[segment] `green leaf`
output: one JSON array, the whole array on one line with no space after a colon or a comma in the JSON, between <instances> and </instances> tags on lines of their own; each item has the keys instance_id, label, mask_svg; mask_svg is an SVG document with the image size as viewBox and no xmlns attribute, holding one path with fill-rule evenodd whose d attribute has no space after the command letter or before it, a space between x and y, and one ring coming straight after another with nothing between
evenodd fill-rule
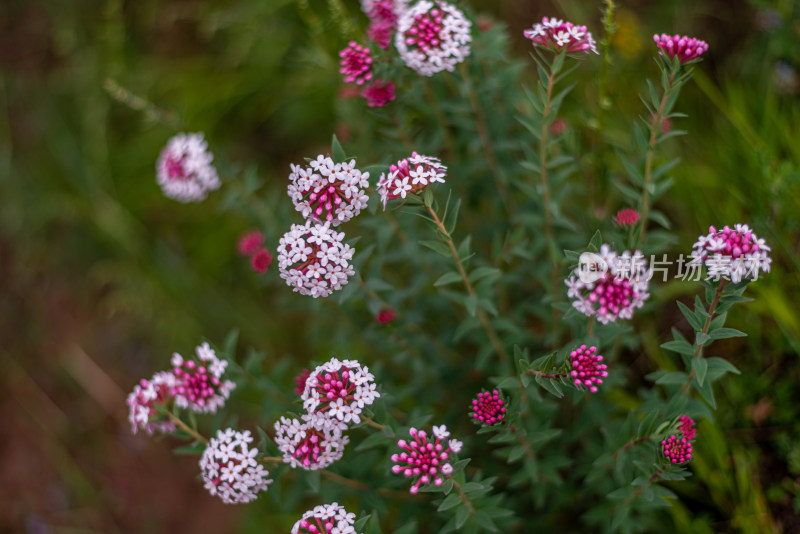
<instances>
[{"instance_id":1,"label":"green leaf","mask_svg":"<svg viewBox=\"0 0 800 534\"><path fill-rule=\"evenodd\" d=\"M705 345L707 341L708 341L712 338L708 334L701 332L697 332L696 335L696 345L698 346Z\"/></svg>"},{"instance_id":2,"label":"green leaf","mask_svg":"<svg viewBox=\"0 0 800 534\"><path fill-rule=\"evenodd\" d=\"M419 241L419 244L433 250L439 254L445 257L451 257L450 249L444 244L438 241Z\"/></svg>"},{"instance_id":3,"label":"green leaf","mask_svg":"<svg viewBox=\"0 0 800 534\"><path fill-rule=\"evenodd\" d=\"M386 436L379 432L370 435L370 436L360 442L358 446L355 449L355 451L359 451L382 445L388 442L390 440Z\"/></svg>"},{"instance_id":4,"label":"green leaf","mask_svg":"<svg viewBox=\"0 0 800 534\"><path fill-rule=\"evenodd\" d=\"M437 511L445 511L455 507L462 503L460 496L456 493L452 493L447 496L437 509Z\"/></svg>"},{"instance_id":5,"label":"green leaf","mask_svg":"<svg viewBox=\"0 0 800 534\"><path fill-rule=\"evenodd\" d=\"M367 534L382 534L379 517L378 518L377 512L371 515L368 525Z\"/></svg>"},{"instance_id":6,"label":"green leaf","mask_svg":"<svg viewBox=\"0 0 800 534\"><path fill-rule=\"evenodd\" d=\"M706 359L700 357L698 358L694 358L693 361L692 366L696 376L697 381L701 387L705 380L708 368L708 363Z\"/></svg>"},{"instance_id":7,"label":"green leaf","mask_svg":"<svg viewBox=\"0 0 800 534\"><path fill-rule=\"evenodd\" d=\"M682 354L689 355L693 355L694 351L693 347L687 341L683 340L674 340L662 344L661 348Z\"/></svg>"},{"instance_id":8,"label":"green leaf","mask_svg":"<svg viewBox=\"0 0 800 534\"><path fill-rule=\"evenodd\" d=\"M696 332L697 331L702 331L703 325L700 321L695 315L693 311L689 309L686 305L679 301L677 303L679 308L681 312Z\"/></svg>"},{"instance_id":9,"label":"green leaf","mask_svg":"<svg viewBox=\"0 0 800 534\"><path fill-rule=\"evenodd\" d=\"M535 375L535 380L539 385L552 394L558 398L562 398L564 395L560 387L557 382L551 379L544 378L539 374Z\"/></svg>"},{"instance_id":10,"label":"green leaf","mask_svg":"<svg viewBox=\"0 0 800 534\"><path fill-rule=\"evenodd\" d=\"M696 389L704 399L712 408L712 409L716 410L716 403L711 383L707 381L703 385L698 384L697 378L695 379Z\"/></svg>"},{"instance_id":11,"label":"green leaf","mask_svg":"<svg viewBox=\"0 0 800 534\"><path fill-rule=\"evenodd\" d=\"M371 515L372 514L368 514L368 515L363 516L356 520L354 524L354 528L357 532L361 532L369 519L370 519Z\"/></svg>"},{"instance_id":12,"label":"green leaf","mask_svg":"<svg viewBox=\"0 0 800 534\"><path fill-rule=\"evenodd\" d=\"M728 361L722 358L715 357L707 358L709 370L715 371L730 372L738 375L742 373L732 364Z\"/></svg>"},{"instance_id":13,"label":"green leaf","mask_svg":"<svg viewBox=\"0 0 800 534\"><path fill-rule=\"evenodd\" d=\"M665 374L656 380L656 384L681 384L685 383L688 379L688 375L684 372L671 372Z\"/></svg>"},{"instance_id":14,"label":"green leaf","mask_svg":"<svg viewBox=\"0 0 800 534\"><path fill-rule=\"evenodd\" d=\"M719 328L712 331L709 338L717 340L720 339L724 339L736 337L743 337L747 336L747 334L736 329L730 328Z\"/></svg>"},{"instance_id":15,"label":"green leaf","mask_svg":"<svg viewBox=\"0 0 800 534\"><path fill-rule=\"evenodd\" d=\"M473 294L466 297L465 302L465 306L470 316L476 316L477 296Z\"/></svg>"},{"instance_id":16,"label":"green leaf","mask_svg":"<svg viewBox=\"0 0 800 534\"><path fill-rule=\"evenodd\" d=\"M468 519L470 514L470 510L467 506L462 506L456 510L455 519L455 525L456 529L460 529Z\"/></svg>"},{"instance_id":17,"label":"green leaf","mask_svg":"<svg viewBox=\"0 0 800 534\"><path fill-rule=\"evenodd\" d=\"M456 272L448 272L443 275L433 283L434 287L438 287L442 286L459 281L461 281L461 275Z\"/></svg>"},{"instance_id":18,"label":"green leaf","mask_svg":"<svg viewBox=\"0 0 800 534\"><path fill-rule=\"evenodd\" d=\"M333 134L331 143L333 158L335 162L344 162L347 158L346 154L336 135Z\"/></svg>"},{"instance_id":19,"label":"green leaf","mask_svg":"<svg viewBox=\"0 0 800 534\"><path fill-rule=\"evenodd\" d=\"M473 271L469 276L470 280L474 283L482 278L489 276L498 276L502 275L502 271L500 269L492 267L479 267Z\"/></svg>"}]
</instances>

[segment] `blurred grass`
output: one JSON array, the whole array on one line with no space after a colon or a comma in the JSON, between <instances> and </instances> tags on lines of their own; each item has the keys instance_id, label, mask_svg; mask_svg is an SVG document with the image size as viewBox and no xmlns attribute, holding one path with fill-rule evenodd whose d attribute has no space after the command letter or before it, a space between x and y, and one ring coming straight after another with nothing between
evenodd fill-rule
<instances>
[{"instance_id":1,"label":"blurred grass","mask_svg":"<svg viewBox=\"0 0 800 534\"><path fill-rule=\"evenodd\" d=\"M222 526L257 533L264 521L257 506L234 512L210 501L196 482L193 461L171 459L166 446L127 436L124 404L97 392L97 381L81 379L65 361L76 343L121 391L166 360L171 351L191 347L202 337L220 341L234 327L241 329L243 344L306 363L310 350L367 351L370 342L325 336L324 326L307 324L307 308L300 304L277 307L271 293L283 287L275 275L264 283L234 256L235 237L257 220L275 242L287 212L283 187L288 164L325 146L332 131L347 132L347 106L337 102L336 52L349 36L346 25L330 23L329 2L140 1L14 2L0 4L0 200L3 376L8 393L2 401L6 458L49 467L28 480L4 468L0 494L0 529L35 532L182 532L216 516ZM649 36L654 31L678 31L705 37L712 47L681 99L681 127L691 133L672 148L684 161L675 171L676 185L661 208L675 221L683 251L708 224L748 222L773 246L773 272L751 287L756 301L731 313L731 325L749 332L747 340L726 344L743 375L725 380L715 425L705 425L692 480L672 489L685 499L670 512L680 532L800 532L798 381L800 266L800 108L797 93L780 93L773 77L778 59L798 67L799 9L795 2L752 3L701 0L627 5L622 10L610 96L619 117L609 116L609 127L624 132L641 107L635 93L644 87L643 73L652 73ZM223 193L205 204L182 206L162 197L154 181L154 161L177 121L206 135L225 179L252 174L268 184L250 193L262 203L255 213L216 215ZM551 5L487 1L470 4L505 18L517 34L534 19L554 12L597 28L599 2L561 1ZM655 360L663 331L678 320L678 313L643 328L645 353ZM144 511L171 490L189 495L152 512ZM691 286L664 287L662 301L692 295ZM768 7L783 21L774 28L754 24ZM198 508L198 520L181 525L177 519ZM146 111L130 109L131 95L141 97ZM316 313L336 313L335 303L322 303ZM593 85L583 84L580 97L592 98ZM139 516L121 509L132 498ZM357 1L343 3L352 15L359 13ZM31 485L14 495L9 483ZM153 484L163 484L165 491L149 492Z\"/></svg>"}]
</instances>

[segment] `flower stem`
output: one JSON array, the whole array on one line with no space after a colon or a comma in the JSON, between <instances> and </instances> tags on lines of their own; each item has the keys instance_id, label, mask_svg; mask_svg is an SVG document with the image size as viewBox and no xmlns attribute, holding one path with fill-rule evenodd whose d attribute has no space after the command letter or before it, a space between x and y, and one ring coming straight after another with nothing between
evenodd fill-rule
<instances>
[{"instance_id":1,"label":"flower stem","mask_svg":"<svg viewBox=\"0 0 800 534\"><path fill-rule=\"evenodd\" d=\"M345 477L325 469L318 470L322 475L339 484L357 490L366 492L371 491L375 491L380 494L403 500L416 500L416 496L408 493L394 490L387 488L379 488L376 490L371 487L367 484Z\"/></svg>"},{"instance_id":2,"label":"flower stem","mask_svg":"<svg viewBox=\"0 0 800 534\"><path fill-rule=\"evenodd\" d=\"M194 438L193 440L207 444L209 440L190 427L178 417L170 411L167 410L166 413L171 420L182 430Z\"/></svg>"},{"instance_id":3,"label":"flower stem","mask_svg":"<svg viewBox=\"0 0 800 534\"><path fill-rule=\"evenodd\" d=\"M633 439L629 441L621 447L614 453L612 465L617 460L618 456L622 451L627 450L639 444L650 440L651 436L650 435L637 438Z\"/></svg>"},{"instance_id":4,"label":"flower stem","mask_svg":"<svg viewBox=\"0 0 800 534\"><path fill-rule=\"evenodd\" d=\"M283 463L283 458L279 457L260 457L258 461L262 463Z\"/></svg>"},{"instance_id":5,"label":"flower stem","mask_svg":"<svg viewBox=\"0 0 800 534\"><path fill-rule=\"evenodd\" d=\"M527 457L533 457L535 453L533 449L529 443L525 439L524 435L513 425L509 425L509 430L515 434L517 440L523 448Z\"/></svg>"},{"instance_id":6,"label":"flower stem","mask_svg":"<svg viewBox=\"0 0 800 534\"><path fill-rule=\"evenodd\" d=\"M440 232L445 236L446 241L469 296L474 297L475 293L474 289L464 268L461 260L450 233L446 230L445 226L431 206L424 204ZM499 359L502 363L506 363L509 358L497 334L492 327L484 311L476 306L476 314L488 337Z\"/></svg>"},{"instance_id":7,"label":"flower stem","mask_svg":"<svg viewBox=\"0 0 800 534\"><path fill-rule=\"evenodd\" d=\"M370 418L363 415L361 415L361 419L369 426L376 429L381 431L385 429L387 425L384 425L377 423Z\"/></svg>"},{"instance_id":8,"label":"flower stem","mask_svg":"<svg viewBox=\"0 0 800 534\"><path fill-rule=\"evenodd\" d=\"M711 322L713 320L716 308L722 295L724 289L728 280L722 279L718 285L711 303L708 310L708 316L701 332L704 334L708 334ZM693 367L686 382L682 387L681 392L686 393L696 375ZM694 351L693 358L700 358L705 344L705 342L697 345Z\"/></svg>"},{"instance_id":9,"label":"flower stem","mask_svg":"<svg viewBox=\"0 0 800 534\"><path fill-rule=\"evenodd\" d=\"M474 515L475 511L474 507L471 502L463 491L460 485L454 478L450 477L453 482L454 487L458 493L459 496L464 504L469 510L469 515Z\"/></svg>"},{"instance_id":10,"label":"flower stem","mask_svg":"<svg viewBox=\"0 0 800 534\"><path fill-rule=\"evenodd\" d=\"M656 144L662 127L664 111L671 92L677 71L673 71L669 77L668 86L662 97L659 108L653 118L652 130L650 136L649 145L646 156L644 182L641 201L641 214L639 244L640 247L644 245L647 229L647 225L649 213L649 190L652 180L652 170Z\"/></svg>"},{"instance_id":11,"label":"flower stem","mask_svg":"<svg viewBox=\"0 0 800 534\"><path fill-rule=\"evenodd\" d=\"M425 94L431 105L435 119L438 124L439 129L443 132L443 138L446 152L448 156L452 158L456 156L452 135L448 126L450 122L446 120L436 97L429 83L423 83Z\"/></svg>"},{"instance_id":12,"label":"flower stem","mask_svg":"<svg viewBox=\"0 0 800 534\"><path fill-rule=\"evenodd\" d=\"M483 150L493 176L495 184L501 200L507 213L509 213L509 203L508 192L506 186L500 177L499 167L494 146L489 135L488 128L474 89L474 85L467 66L467 62L462 62L459 67L461 75L465 82L477 129Z\"/></svg>"},{"instance_id":13,"label":"flower stem","mask_svg":"<svg viewBox=\"0 0 800 534\"><path fill-rule=\"evenodd\" d=\"M569 376L569 372L555 373L552 374L530 369L526 373L535 376L541 376L542 378L553 379Z\"/></svg>"}]
</instances>

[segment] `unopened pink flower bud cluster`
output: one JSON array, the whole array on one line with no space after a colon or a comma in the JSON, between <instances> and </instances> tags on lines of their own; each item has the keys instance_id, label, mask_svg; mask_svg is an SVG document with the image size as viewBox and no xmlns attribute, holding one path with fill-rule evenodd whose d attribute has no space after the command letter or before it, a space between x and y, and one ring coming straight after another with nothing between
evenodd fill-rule
<instances>
[{"instance_id":1,"label":"unopened pink flower bud cluster","mask_svg":"<svg viewBox=\"0 0 800 534\"><path fill-rule=\"evenodd\" d=\"M676 35L671 36L667 34L655 34L653 38L657 46L663 55L671 59L678 58L681 64L688 62L697 58L708 50L708 44L704 41L695 38Z\"/></svg>"},{"instance_id":2,"label":"unopened pink flower bud cluster","mask_svg":"<svg viewBox=\"0 0 800 534\"><path fill-rule=\"evenodd\" d=\"M695 420L683 414L678 420L679 424L678 432L661 441L662 453L667 461L672 464L682 464L688 462L692 459L693 449L692 443L696 435Z\"/></svg>"},{"instance_id":3,"label":"unopened pink flower bud cluster","mask_svg":"<svg viewBox=\"0 0 800 534\"><path fill-rule=\"evenodd\" d=\"M445 443L450 434L445 425L432 427L433 439L429 439L428 432L411 427L409 431L411 440L400 439L396 444L402 449L401 453L392 455L391 459L395 464L392 468L393 474L402 474L413 481L409 491L412 495L418 493L420 486L430 483L441 487L445 478L453 473L453 466L449 463L450 453L457 454L461 451L463 443L455 439L450 439Z\"/></svg>"},{"instance_id":4,"label":"unopened pink flower bud cluster","mask_svg":"<svg viewBox=\"0 0 800 534\"><path fill-rule=\"evenodd\" d=\"M570 352L571 376L575 385L587 387L591 393L595 393L599 392L597 386L603 384L603 379L608 376L607 365L603 361L603 356L597 353L597 348L593 346L588 347L584 344Z\"/></svg>"},{"instance_id":5,"label":"unopened pink flower bud cluster","mask_svg":"<svg viewBox=\"0 0 800 534\"><path fill-rule=\"evenodd\" d=\"M471 415L474 422L487 425L492 425L502 422L506 412L505 402L498 390L494 390L490 392L482 392L478 393L477 399L473 399L470 406L472 413Z\"/></svg>"},{"instance_id":6,"label":"unopened pink flower bud cluster","mask_svg":"<svg viewBox=\"0 0 800 534\"><path fill-rule=\"evenodd\" d=\"M249 257L251 269L255 272L261 274L266 272L271 264L273 257L269 250L264 247L265 237L262 232L256 229L251 229L240 236L237 245L237 249L240 256Z\"/></svg>"}]
</instances>

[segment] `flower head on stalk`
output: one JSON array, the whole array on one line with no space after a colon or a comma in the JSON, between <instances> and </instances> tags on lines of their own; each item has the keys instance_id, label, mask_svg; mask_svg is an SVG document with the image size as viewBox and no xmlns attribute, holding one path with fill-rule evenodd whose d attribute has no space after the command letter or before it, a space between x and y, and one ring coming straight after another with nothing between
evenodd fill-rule
<instances>
[{"instance_id":1,"label":"flower head on stalk","mask_svg":"<svg viewBox=\"0 0 800 534\"><path fill-rule=\"evenodd\" d=\"M345 447L350 439L342 433L347 428L345 424L320 414L309 414L302 416L301 420L283 417L273 425L276 431L275 442L283 455L283 461L290 464L294 468L299 468L307 470L316 470L325 468L341 458Z\"/></svg>"},{"instance_id":2,"label":"flower head on stalk","mask_svg":"<svg viewBox=\"0 0 800 534\"><path fill-rule=\"evenodd\" d=\"M695 422L693 419L685 415L681 415L679 419L680 425L679 430L687 440L692 441L696 435Z\"/></svg>"},{"instance_id":3,"label":"flower head on stalk","mask_svg":"<svg viewBox=\"0 0 800 534\"><path fill-rule=\"evenodd\" d=\"M618 226L625 227L629 227L634 225L640 220L640 216L638 212L634 209L630 208L625 208L618 211L615 216L613 220Z\"/></svg>"},{"instance_id":4,"label":"flower head on stalk","mask_svg":"<svg viewBox=\"0 0 800 534\"><path fill-rule=\"evenodd\" d=\"M375 319L378 323L383 324L388 324L392 322L397 319L397 315L395 310L391 307L381 309L376 315Z\"/></svg>"},{"instance_id":5,"label":"flower head on stalk","mask_svg":"<svg viewBox=\"0 0 800 534\"><path fill-rule=\"evenodd\" d=\"M593 270L588 271L581 264L565 282L568 288L568 297L573 300L573 306L584 315L597 318L603 325L620 319L631 319L635 309L640 308L649 297L648 287L651 274L647 269L647 262L639 250L631 254L628 250L619 255L604 243L598 254L590 254L597 262Z\"/></svg>"},{"instance_id":6,"label":"flower head on stalk","mask_svg":"<svg viewBox=\"0 0 800 534\"><path fill-rule=\"evenodd\" d=\"M302 395L305 390L306 383L311 373L309 369L304 368L294 379L295 383L295 390L294 390L297 395Z\"/></svg>"},{"instance_id":7,"label":"flower head on stalk","mask_svg":"<svg viewBox=\"0 0 800 534\"><path fill-rule=\"evenodd\" d=\"M596 347L590 346L582 345L570 352L570 359L571 369L570 374L576 386L584 386L588 388L590 392L595 393L599 392L597 386L603 383L603 378L608 376L607 370L607 365L603 363L603 356L598 354Z\"/></svg>"},{"instance_id":8,"label":"flower head on stalk","mask_svg":"<svg viewBox=\"0 0 800 534\"><path fill-rule=\"evenodd\" d=\"M254 440L249 431L241 432L229 428L225 430L218 430L216 437L211 438L199 462L205 488L213 495L217 495L223 502L230 504L251 502L257 498L259 492L266 491L272 480L267 479L269 473L257 460L258 448L247 446Z\"/></svg>"},{"instance_id":9,"label":"flower head on stalk","mask_svg":"<svg viewBox=\"0 0 800 534\"><path fill-rule=\"evenodd\" d=\"M388 173L382 174L376 189L379 193L385 210L388 200L404 198L409 194L417 194L430 184L437 182L444 183L447 171L447 167L441 164L438 158L426 156L413 152L411 156L400 160L395 164L391 165Z\"/></svg>"},{"instance_id":10,"label":"flower head on stalk","mask_svg":"<svg viewBox=\"0 0 800 534\"><path fill-rule=\"evenodd\" d=\"M318 222L327 222L335 226L347 221L358 215L367 205L368 197L365 190L369 187L369 173L363 173L355 167L355 160L343 163L334 163L330 157L320 155L309 163L310 168L292 164L289 178L291 182L287 189L297 211L301 212L304 218Z\"/></svg>"},{"instance_id":11,"label":"flower head on stalk","mask_svg":"<svg viewBox=\"0 0 800 534\"><path fill-rule=\"evenodd\" d=\"M265 237L263 233L256 229L252 229L239 236L237 243L237 250L240 256L245 257L253 256L265 243Z\"/></svg>"},{"instance_id":12,"label":"flower head on stalk","mask_svg":"<svg viewBox=\"0 0 800 534\"><path fill-rule=\"evenodd\" d=\"M672 434L669 438L661 442L663 454L668 461L673 464L679 464L688 462L692 457L692 444L690 440L685 437L678 437Z\"/></svg>"},{"instance_id":13,"label":"flower head on stalk","mask_svg":"<svg viewBox=\"0 0 800 534\"><path fill-rule=\"evenodd\" d=\"M677 35L672 36L665 34L655 34L653 38L662 56L667 57L671 60L677 57L682 65L695 59L708 50L708 44L704 41L693 38Z\"/></svg>"},{"instance_id":14,"label":"flower head on stalk","mask_svg":"<svg viewBox=\"0 0 800 534\"><path fill-rule=\"evenodd\" d=\"M596 44L591 34L585 26L577 26L570 22L566 22L559 19L544 17L541 23L535 23L532 28L524 31L524 36L533 42L534 46L538 46L558 52L564 50L568 53L582 52L586 53L593 52L598 55Z\"/></svg>"},{"instance_id":15,"label":"flower head on stalk","mask_svg":"<svg viewBox=\"0 0 800 534\"><path fill-rule=\"evenodd\" d=\"M708 270L708 276L715 279L728 278L736 284L745 278L757 279L760 271L769 272L772 260L769 255L770 247L751 230L747 224L736 224L733 228L726 226L719 230L715 227L711 226L707 235L699 237L697 242L693 246L691 265L705 265Z\"/></svg>"},{"instance_id":16,"label":"flower head on stalk","mask_svg":"<svg viewBox=\"0 0 800 534\"><path fill-rule=\"evenodd\" d=\"M314 297L327 297L334 291L340 289L348 283L348 277L354 274L353 268L349 263L355 250L343 242L344 233L338 233L330 229L330 223L312 225L312 221L307 221L305 225L292 225L291 230L282 236L277 250L280 275L295 292Z\"/></svg>"},{"instance_id":17,"label":"flower head on stalk","mask_svg":"<svg viewBox=\"0 0 800 534\"><path fill-rule=\"evenodd\" d=\"M310 375L306 381L304 390L301 396L305 408L309 414L323 415L345 423L359 423L361 413L364 407L370 405L381 395L376 389L374 378L367 367L363 367L355 360L339 360L333 357L330 361L317 367Z\"/></svg>"},{"instance_id":18,"label":"flower head on stalk","mask_svg":"<svg viewBox=\"0 0 800 534\"><path fill-rule=\"evenodd\" d=\"M176 382L174 374L167 372L158 372L148 380L142 379L129 395L126 402L129 407L129 420L134 434L141 429L151 435L155 432L168 433L175 430L175 424L168 419L164 419L155 406L157 404L166 405L171 399L171 391Z\"/></svg>"},{"instance_id":19,"label":"flower head on stalk","mask_svg":"<svg viewBox=\"0 0 800 534\"><path fill-rule=\"evenodd\" d=\"M355 514L349 513L341 506L335 502L329 505L319 505L305 512L300 520L296 522L292 528L291 534L356 534L355 525Z\"/></svg>"},{"instance_id":20,"label":"flower head on stalk","mask_svg":"<svg viewBox=\"0 0 800 534\"><path fill-rule=\"evenodd\" d=\"M470 54L470 43L472 39L470 33L471 23L458 8L443 1L420 0L400 17L395 38L395 45L404 63L421 75L429 76L445 70L451 71Z\"/></svg>"},{"instance_id":21,"label":"flower head on stalk","mask_svg":"<svg viewBox=\"0 0 800 534\"><path fill-rule=\"evenodd\" d=\"M196 348L196 359L184 359L179 353L174 353L171 361L175 378L175 386L170 390L177 406L183 408L187 408L197 413L214 413L223 405L236 385L231 381L222 379L228 362L217 357L215 352L207 342Z\"/></svg>"},{"instance_id":22,"label":"flower head on stalk","mask_svg":"<svg viewBox=\"0 0 800 534\"><path fill-rule=\"evenodd\" d=\"M340 72L344 77L345 83L354 83L358 85L362 85L372 79L372 66L373 60L369 48L360 45L354 41L351 41L346 48L342 50L339 54L341 58L340 65Z\"/></svg>"},{"instance_id":23,"label":"flower head on stalk","mask_svg":"<svg viewBox=\"0 0 800 534\"><path fill-rule=\"evenodd\" d=\"M503 420L506 411L505 402L501 394L497 389L490 392L479 392L477 398L472 400L470 408L473 422L482 425L493 425L499 423Z\"/></svg>"},{"instance_id":24,"label":"flower head on stalk","mask_svg":"<svg viewBox=\"0 0 800 534\"><path fill-rule=\"evenodd\" d=\"M265 248L261 248L252 255L250 264L253 271L260 274L266 273L273 260L272 254Z\"/></svg>"},{"instance_id":25,"label":"flower head on stalk","mask_svg":"<svg viewBox=\"0 0 800 534\"><path fill-rule=\"evenodd\" d=\"M202 133L186 134L182 133L171 138L161 153L156 164L157 176L157 182L167 197L182 202L194 202L204 200L208 191L215 190L221 186L216 170L212 164L213 156L207 149L207 144Z\"/></svg>"},{"instance_id":26,"label":"flower head on stalk","mask_svg":"<svg viewBox=\"0 0 800 534\"><path fill-rule=\"evenodd\" d=\"M409 433L413 441L400 440L396 443L403 451L399 454L392 454L391 459L395 464L392 468L393 474L400 474L415 479L409 490L410 494L417 494L420 486L431 482L436 486L441 486L443 482L442 476L449 476L453 471L453 467L448 461L450 453L458 454L462 447L462 443L454 439L447 440L446 447L443 443L450 435L445 426L433 426L433 433L435 440L429 440L426 431L410 428Z\"/></svg>"},{"instance_id":27,"label":"flower head on stalk","mask_svg":"<svg viewBox=\"0 0 800 534\"><path fill-rule=\"evenodd\" d=\"M370 107L382 107L395 100L395 84L391 80L387 81L380 79L376 79L375 81L365 87L361 92L361 96L367 100L367 105Z\"/></svg>"}]
</instances>

